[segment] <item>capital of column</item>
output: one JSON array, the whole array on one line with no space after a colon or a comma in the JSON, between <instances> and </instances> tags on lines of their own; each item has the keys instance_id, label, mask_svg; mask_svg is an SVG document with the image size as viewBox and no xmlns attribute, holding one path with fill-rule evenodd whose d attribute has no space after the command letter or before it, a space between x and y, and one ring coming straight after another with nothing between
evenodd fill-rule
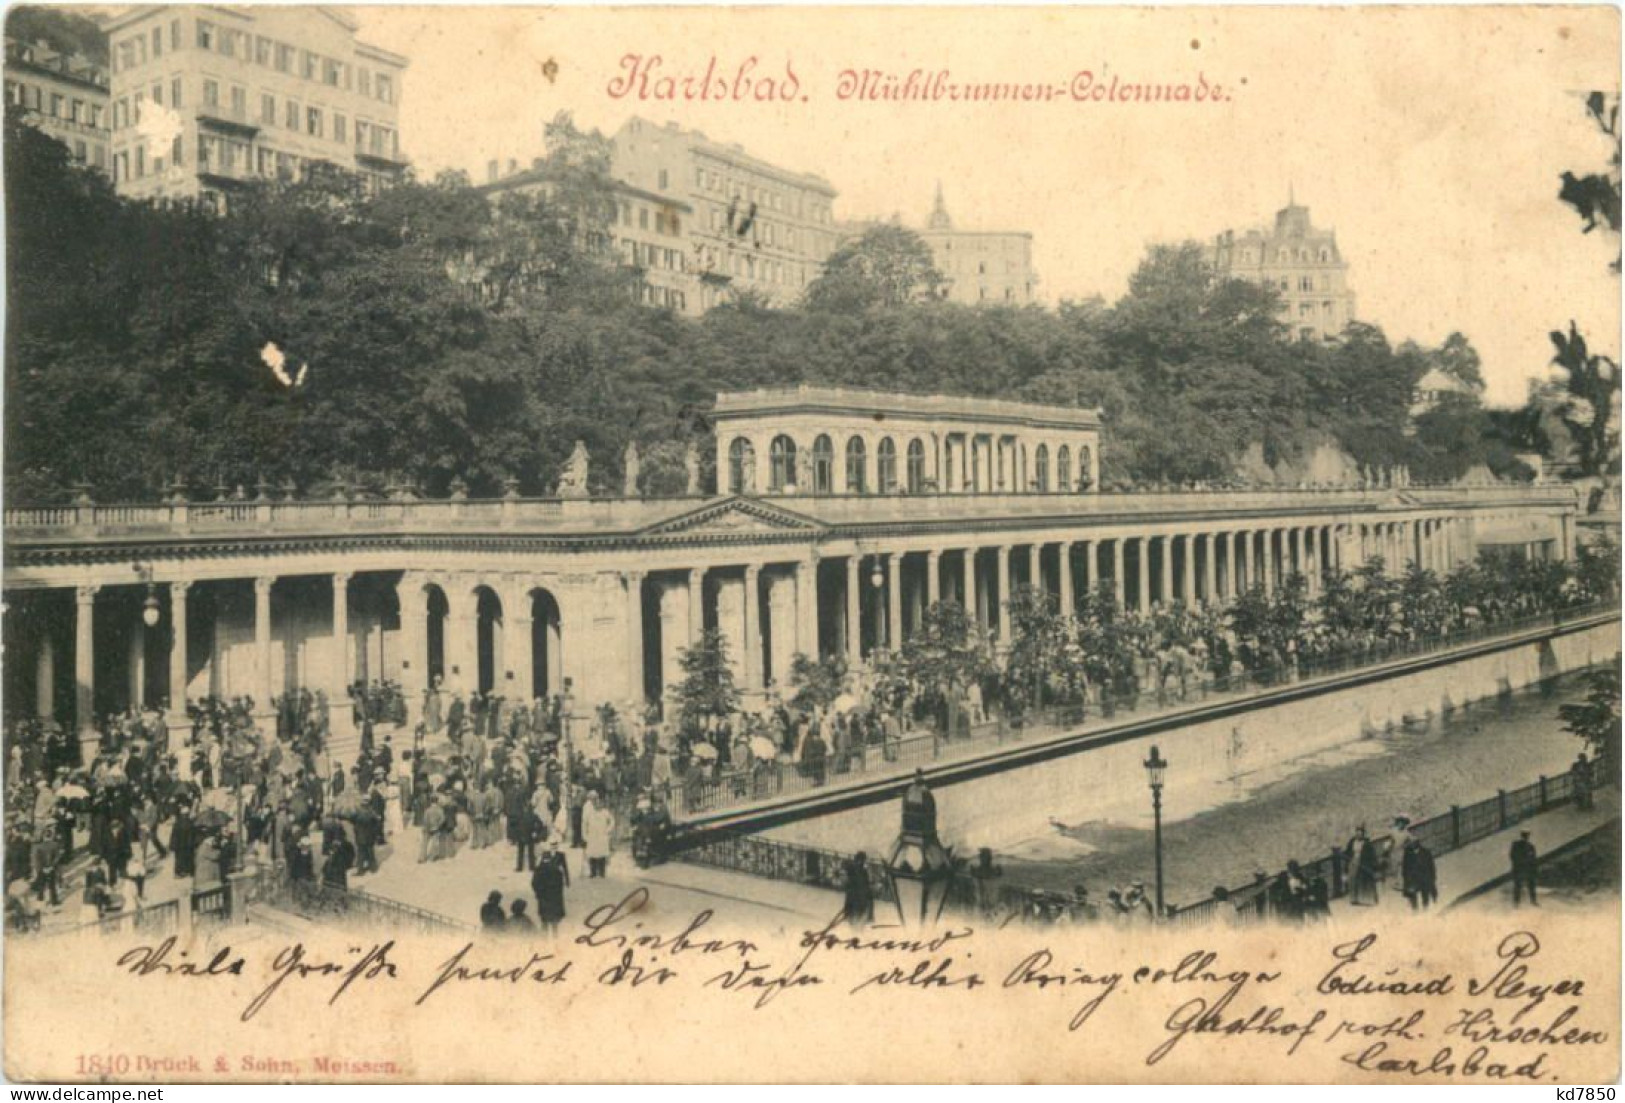
<instances>
[{"instance_id":1,"label":"capital of column","mask_svg":"<svg viewBox=\"0 0 1625 1103\"><path fill-rule=\"evenodd\" d=\"M253 579L256 596L263 596L268 598L276 580L275 577L267 576L260 576Z\"/></svg>"},{"instance_id":2,"label":"capital of column","mask_svg":"<svg viewBox=\"0 0 1625 1103\"><path fill-rule=\"evenodd\" d=\"M331 575L333 587L337 588L347 588L354 577L352 572L335 572Z\"/></svg>"},{"instance_id":3,"label":"capital of column","mask_svg":"<svg viewBox=\"0 0 1625 1103\"><path fill-rule=\"evenodd\" d=\"M643 570L628 570L622 572L622 577L628 586L640 585L646 579L648 572Z\"/></svg>"},{"instance_id":4,"label":"capital of column","mask_svg":"<svg viewBox=\"0 0 1625 1103\"><path fill-rule=\"evenodd\" d=\"M175 580L168 583L171 601L184 602L193 583L186 580Z\"/></svg>"},{"instance_id":5,"label":"capital of column","mask_svg":"<svg viewBox=\"0 0 1625 1103\"><path fill-rule=\"evenodd\" d=\"M101 587L97 585L82 585L75 587L76 603L81 606L85 606L93 604L96 595Z\"/></svg>"}]
</instances>

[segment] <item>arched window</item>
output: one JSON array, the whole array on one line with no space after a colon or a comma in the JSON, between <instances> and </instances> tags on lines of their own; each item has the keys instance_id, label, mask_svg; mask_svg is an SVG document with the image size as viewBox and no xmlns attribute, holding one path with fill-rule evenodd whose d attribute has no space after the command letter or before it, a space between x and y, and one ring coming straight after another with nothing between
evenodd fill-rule
<instances>
[{"instance_id":1,"label":"arched window","mask_svg":"<svg viewBox=\"0 0 1625 1103\"><path fill-rule=\"evenodd\" d=\"M861 437L853 436L846 444L846 492L851 493L866 493L866 445Z\"/></svg>"},{"instance_id":2,"label":"arched window","mask_svg":"<svg viewBox=\"0 0 1625 1103\"><path fill-rule=\"evenodd\" d=\"M1039 444L1035 452L1034 461L1036 489L1040 492L1049 492L1049 453L1047 445Z\"/></svg>"},{"instance_id":3,"label":"arched window","mask_svg":"<svg viewBox=\"0 0 1625 1103\"><path fill-rule=\"evenodd\" d=\"M907 484L908 494L923 494L925 482L925 450L921 439L910 440L907 450Z\"/></svg>"},{"instance_id":4,"label":"arched window","mask_svg":"<svg viewBox=\"0 0 1625 1103\"><path fill-rule=\"evenodd\" d=\"M1058 449L1056 469L1057 479L1057 489L1062 492L1068 492L1071 488L1071 453L1068 446L1063 445Z\"/></svg>"},{"instance_id":5,"label":"arched window","mask_svg":"<svg viewBox=\"0 0 1625 1103\"><path fill-rule=\"evenodd\" d=\"M815 440L812 450L813 490L814 494L830 494L833 489L833 446L829 435L819 435Z\"/></svg>"},{"instance_id":6,"label":"arched window","mask_svg":"<svg viewBox=\"0 0 1625 1103\"><path fill-rule=\"evenodd\" d=\"M895 493L897 484L897 461L895 443L891 437L882 438L877 450L877 490L883 494Z\"/></svg>"},{"instance_id":7,"label":"arched window","mask_svg":"<svg viewBox=\"0 0 1625 1103\"><path fill-rule=\"evenodd\" d=\"M728 465L728 492L732 494L741 494L752 488L751 483L754 473L754 450L747 438L739 437L732 441L729 448Z\"/></svg>"},{"instance_id":8,"label":"arched window","mask_svg":"<svg viewBox=\"0 0 1625 1103\"><path fill-rule=\"evenodd\" d=\"M774 438L770 446L770 490L776 492L794 485L797 480L797 448L795 443L790 437L781 434Z\"/></svg>"},{"instance_id":9,"label":"arched window","mask_svg":"<svg viewBox=\"0 0 1625 1103\"><path fill-rule=\"evenodd\" d=\"M1088 491L1093 486L1093 478L1091 449L1087 446L1079 446L1079 469L1077 487L1080 492Z\"/></svg>"}]
</instances>

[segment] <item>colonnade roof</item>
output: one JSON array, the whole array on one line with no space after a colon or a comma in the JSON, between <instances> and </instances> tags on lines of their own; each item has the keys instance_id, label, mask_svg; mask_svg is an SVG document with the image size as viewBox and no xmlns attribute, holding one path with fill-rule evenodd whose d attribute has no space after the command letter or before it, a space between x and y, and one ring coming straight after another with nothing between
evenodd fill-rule
<instances>
[{"instance_id":1,"label":"colonnade roof","mask_svg":"<svg viewBox=\"0 0 1625 1103\"><path fill-rule=\"evenodd\" d=\"M1099 430L1102 411L977 397L893 393L859 388L800 385L718 393L712 415L719 421L770 415L817 414L824 416L875 418L887 416L960 423L969 421L992 425Z\"/></svg>"}]
</instances>

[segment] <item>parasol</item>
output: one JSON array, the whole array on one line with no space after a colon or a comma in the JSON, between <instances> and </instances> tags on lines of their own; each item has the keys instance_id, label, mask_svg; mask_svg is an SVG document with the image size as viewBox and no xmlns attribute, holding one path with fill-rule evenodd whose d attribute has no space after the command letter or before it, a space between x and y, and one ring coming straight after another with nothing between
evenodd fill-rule
<instances>
[{"instance_id":1,"label":"parasol","mask_svg":"<svg viewBox=\"0 0 1625 1103\"><path fill-rule=\"evenodd\" d=\"M708 761L716 759L718 753L715 747L707 743L699 743L691 748L691 753L695 758Z\"/></svg>"},{"instance_id":2,"label":"parasol","mask_svg":"<svg viewBox=\"0 0 1625 1103\"><path fill-rule=\"evenodd\" d=\"M751 739L749 745L751 753L756 757L762 759L774 759L777 755L778 749L773 740L763 736L756 736Z\"/></svg>"},{"instance_id":3,"label":"parasol","mask_svg":"<svg viewBox=\"0 0 1625 1103\"><path fill-rule=\"evenodd\" d=\"M211 829L222 828L231 822L231 817L224 812L217 809L208 809L201 813L194 822L196 826L203 829Z\"/></svg>"},{"instance_id":4,"label":"parasol","mask_svg":"<svg viewBox=\"0 0 1625 1103\"><path fill-rule=\"evenodd\" d=\"M850 693L841 693L832 703L832 707L839 712L849 712L857 707L857 701Z\"/></svg>"},{"instance_id":5,"label":"parasol","mask_svg":"<svg viewBox=\"0 0 1625 1103\"><path fill-rule=\"evenodd\" d=\"M68 784L60 788L56 793L56 797L67 799L88 799L89 795L88 791L80 785L74 784Z\"/></svg>"}]
</instances>

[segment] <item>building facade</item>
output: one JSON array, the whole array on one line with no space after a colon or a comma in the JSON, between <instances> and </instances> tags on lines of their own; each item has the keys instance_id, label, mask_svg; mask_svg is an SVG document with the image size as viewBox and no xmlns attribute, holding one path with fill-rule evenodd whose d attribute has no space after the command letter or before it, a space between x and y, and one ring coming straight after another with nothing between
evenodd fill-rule
<instances>
[{"instance_id":1,"label":"building facade","mask_svg":"<svg viewBox=\"0 0 1625 1103\"><path fill-rule=\"evenodd\" d=\"M396 178L408 163L400 141L398 118L407 59L357 40L355 22L338 10L324 7L137 6L109 22L113 178L120 194L140 199L203 197L221 201L245 181L298 179L312 162L327 162L361 175L373 187Z\"/></svg>"},{"instance_id":2,"label":"building facade","mask_svg":"<svg viewBox=\"0 0 1625 1103\"><path fill-rule=\"evenodd\" d=\"M67 147L76 163L108 173L110 162L110 138L109 120L110 84L108 71L80 55L65 55L44 42L25 42L5 38L5 92L7 105L22 110L30 123Z\"/></svg>"},{"instance_id":3,"label":"building facade","mask_svg":"<svg viewBox=\"0 0 1625 1103\"><path fill-rule=\"evenodd\" d=\"M1348 287L1348 265L1340 253L1334 231L1313 226L1308 208L1291 202L1277 213L1273 227L1221 233L1208 250L1208 260L1220 276L1247 280L1275 288L1282 299L1281 321L1300 339L1320 341L1335 339L1356 317L1354 292Z\"/></svg>"},{"instance_id":4,"label":"building facade","mask_svg":"<svg viewBox=\"0 0 1625 1103\"><path fill-rule=\"evenodd\" d=\"M1410 561L1438 571L1469 561L1485 543L1563 559L1572 553L1577 497L1568 485L1103 494L1019 492L803 495L767 485L759 492L668 499L326 500L172 501L153 505L71 505L6 511L6 654L30 658L6 664L8 705L74 723L90 741L93 717L138 706L183 712L188 698L249 696L264 710L273 696L299 687L325 692L340 733L349 723L345 687L360 679L396 679L415 706L430 683L524 699L561 694L582 717L606 701L625 708L665 700L681 679L680 654L710 629L722 633L748 705L786 688L794 655L842 655L853 670L911 637L935 601L957 601L995 645L1012 639L1008 597L1025 584L1055 595L1062 611L1075 609L1079 596L1107 583L1121 607L1225 601L1256 584L1271 589L1296 572L1316 591L1326 569L1351 569L1379 555L1393 572ZM873 398L853 398L847 407L800 408L832 437L878 412ZM1027 444L1061 446L1088 436L1084 425L1046 427ZM735 395L718 445L767 409L742 410ZM944 414L939 440L971 427Z\"/></svg>"},{"instance_id":5,"label":"building facade","mask_svg":"<svg viewBox=\"0 0 1625 1103\"><path fill-rule=\"evenodd\" d=\"M694 208L680 198L652 193L615 180L611 188L615 212L607 229L608 241L603 243L619 264L637 274L639 301L695 317L703 311L689 252L688 228ZM494 201L506 194L518 192L549 192L552 186L545 168L539 163L530 169L499 175L493 163L487 174L492 177L480 190Z\"/></svg>"},{"instance_id":6,"label":"building facade","mask_svg":"<svg viewBox=\"0 0 1625 1103\"><path fill-rule=\"evenodd\" d=\"M688 271L694 276L700 312L747 291L774 305L787 305L798 299L805 288L819 274L837 239L832 206L837 193L822 177L781 168L747 153L742 147L713 141L700 132L631 117L613 137L612 176L641 193L684 201L692 211L686 225Z\"/></svg>"},{"instance_id":7,"label":"building facade","mask_svg":"<svg viewBox=\"0 0 1625 1103\"><path fill-rule=\"evenodd\" d=\"M1031 234L1023 231L977 231L956 229L946 207L941 186L937 190L933 210L921 237L931 249L936 268L947 279L942 294L946 300L967 305L1027 305L1035 302L1038 279L1033 267Z\"/></svg>"},{"instance_id":8,"label":"building facade","mask_svg":"<svg viewBox=\"0 0 1625 1103\"><path fill-rule=\"evenodd\" d=\"M900 394L804 386L718 394L713 412L719 489L731 494L876 495L1055 493L1085 493L1099 488L1100 412L988 399Z\"/></svg>"}]
</instances>

